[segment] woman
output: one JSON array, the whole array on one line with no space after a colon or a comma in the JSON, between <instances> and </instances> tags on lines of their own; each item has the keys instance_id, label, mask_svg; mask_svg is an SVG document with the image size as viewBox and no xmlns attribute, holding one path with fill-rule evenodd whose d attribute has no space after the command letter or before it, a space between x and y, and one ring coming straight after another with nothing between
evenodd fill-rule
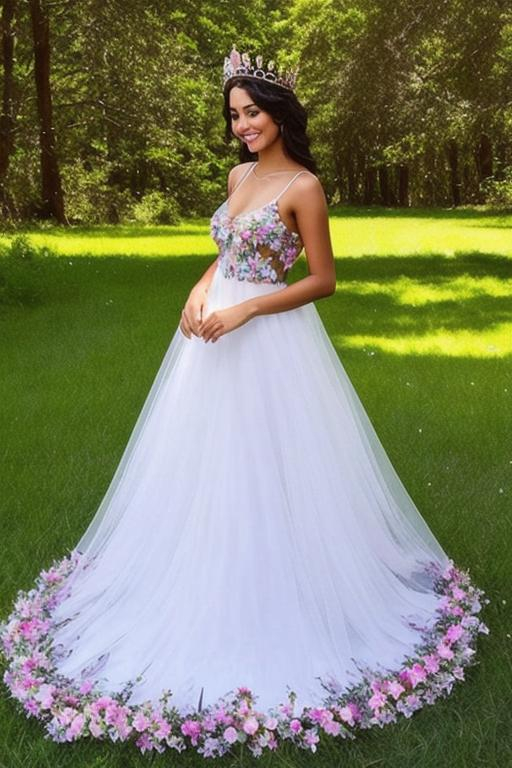
<instances>
[{"instance_id":1,"label":"woman","mask_svg":"<svg viewBox=\"0 0 512 768\"><path fill-rule=\"evenodd\" d=\"M287 739L314 751L321 733L347 738L360 729L393 721L448 693L472 658L477 634L488 629L477 617L481 593L445 554L397 476L327 336L313 301L334 293L335 277L325 198L309 151L305 113L294 94L294 77L234 52L225 63L225 112L228 130L242 142L242 160L229 174L227 199L212 216L212 232L220 253L191 292L175 334L102 504L74 551L39 576L37 589L20 596L1 634L9 665L5 680L27 713L41 718L55 741L85 737L134 739L141 750L194 747L205 756L219 756L243 740L255 756ZM309 275L288 286L285 276L305 248Z\"/></svg>"}]
</instances>

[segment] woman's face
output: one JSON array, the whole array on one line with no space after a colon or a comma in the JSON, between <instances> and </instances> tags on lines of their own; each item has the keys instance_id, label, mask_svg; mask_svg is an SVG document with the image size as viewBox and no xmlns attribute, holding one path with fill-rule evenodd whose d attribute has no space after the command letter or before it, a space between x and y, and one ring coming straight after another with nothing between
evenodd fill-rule
<instances>
[{"instance_id":1,"label":"woman's face","mask_svg":"<svg viewBox=\"0 0 512 768\"><path fill-rule=\"evenodd\" d=\"M269 146L280 137L280 129L269 113L264 111L254 103L250 95L242 88L235 86L230 90L229 99L232 132L235 136L246 143L250 152L257 153Z\"/></svg>"}]
</instances>

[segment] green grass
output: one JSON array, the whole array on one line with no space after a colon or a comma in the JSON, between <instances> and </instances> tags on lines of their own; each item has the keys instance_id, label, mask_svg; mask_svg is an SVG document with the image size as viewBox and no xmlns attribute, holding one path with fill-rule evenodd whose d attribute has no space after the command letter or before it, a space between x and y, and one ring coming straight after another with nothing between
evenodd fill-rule
<instances>
[{"instance_id":1,"label":"green grass","mask_svg":"<svg viewBox=\"0 0 512 768\"><path fill-rule=\"evenodd\" d=\"M336 295L316 305L347 370L395 466L432 530L455 562L466 569L491 600L483 616L492 633L480 637L478 662L448 698L395 725L361 736L353 743L323 741L316 756L287 748L257 761L244 754L215 761L218 766L310 766L354 768L507 768L512 765L510 585L512 581L511 535L512 457L512 217L487 211L398 211L341 208L332 212L331 223L339 284ZM176 325L189 289L215 257L205 220L174 227L100 227L67 231L57 228L28 232L33 244L49 246L56 255L45 257L40 276L42 292L38 302L28 306L0 306L0 384L2 584L0 615L5 618L18 589L29 589L38 573L75 544L103 496ZM2 684L0 699L0 768L124 768L128 766L204 765L204 759L194 754L140 755L134 746L90 742L59 745L44 739L41 724L20 714ZM293 269L293 281L307 274L304 256Z\"/></svg>"}]
</instances>

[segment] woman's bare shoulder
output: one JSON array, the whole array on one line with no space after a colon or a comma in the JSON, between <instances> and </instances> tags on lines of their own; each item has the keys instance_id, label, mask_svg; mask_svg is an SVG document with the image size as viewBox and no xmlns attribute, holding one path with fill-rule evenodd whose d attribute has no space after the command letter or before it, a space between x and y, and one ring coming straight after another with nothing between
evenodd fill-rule
<instances>
[{"instance_id":1,"label":"woman's bare shoulder","mask_svg":"<svg viewBox=\"0 0 512 768\"><path fill-rule=\"evenodd\" d=\"M230 193L233 188L242 177L246 171L252 164L252 162L243 162L245 163L240 163L232 167L228 175L228 193Z\"/></svg>"},{"instance_id":2,"label":"woman's bare shoulder","mask_svg":"<svg viewBox=\"0 0 512 768\"><path fill-rule=\"evenodd\" d=\"M313 173L307 169L302 169L306 172L300 174L295 180L292 186L293 188L294 196L297 201L302 200L307 205L308 201L317 200L317 201L326 199L323 187L318 177Z\"/></svg>"}]
</instances>

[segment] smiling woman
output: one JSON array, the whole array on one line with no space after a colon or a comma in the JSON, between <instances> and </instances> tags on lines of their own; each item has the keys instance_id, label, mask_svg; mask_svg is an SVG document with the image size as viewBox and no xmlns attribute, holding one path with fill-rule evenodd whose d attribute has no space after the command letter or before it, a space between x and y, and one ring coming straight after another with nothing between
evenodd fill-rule
<instances>
[{"instance_id":1,"label":"smiling woman","mask_svg":"<svg viewBox=\"0 0 512 768\"><path fill-rule=\"evenodd\" d=\"M228 197L211 217L211 233L220 252L188 296L181 318L107 492L74 550L40 575L35 589L20 595L0 634L8 665L4 680L27 714L41 718L54 741L72 741L83 736L134 741L141 751L194 748L205 757L219 757L243 742L256 757L286 741L315 752L320 738L351 738L360 731L396 721L448 694L474 659L477 635L489 631L478 616L484 600L466 572L456 567L420 513L392 465L327 334L313 301L333 294L336 283L325 196L309 152L304 111L293 93L293 79L233 51L224 68L230 129L257 158L233 167L228 180ZM285 280L304 247L309 274L289 285Z\"/></svg>"}]
</instances>

